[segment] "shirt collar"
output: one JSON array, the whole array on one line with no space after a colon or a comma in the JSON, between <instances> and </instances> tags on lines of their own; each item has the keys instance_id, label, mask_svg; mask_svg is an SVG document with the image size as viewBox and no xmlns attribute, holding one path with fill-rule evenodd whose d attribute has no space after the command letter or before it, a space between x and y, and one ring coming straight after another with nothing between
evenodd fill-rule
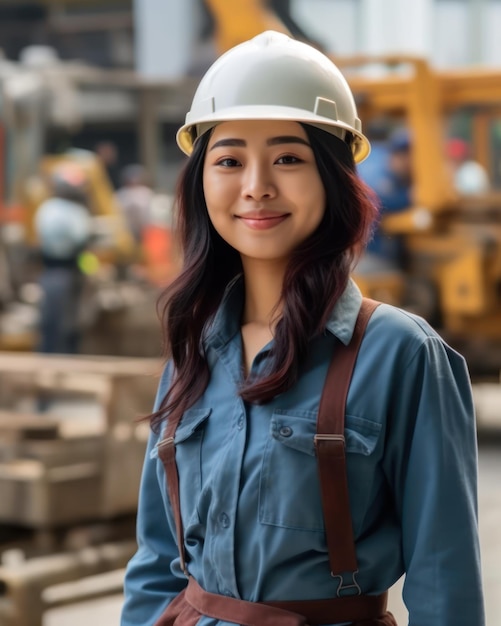
<instances>
[{"instance_id":1,"label":"shirt collar","mask_svg":"<svg viewBox=\"0 0 501 626\"><path fill-rule=\"evenodd\" d=\"M227 286L220 305L213 321L207 329L205 342L206 346L221 347L230 341L240 330L244 291L243 276L240 274L231 281ZM335 336L345 345L349 344L352 336L362 301L362 293L351 278L346 288L335 305L326 324L326 330Z\"/></svg>"},{"instance_id":2,"label":"shirt collar","mask_svg":"<svg viewBox=\"0 0 501 626\"><path fill-rule=\"evenodd\" d=\"M348 345L351 340L356 322L362 303L362 295L358 287L352 279L350 279L346 288L336 303L326 324L326 329L339 339L343 344Z\"/></svg>"},{"instance_id":3,"label":"shirt collar","mask_svg":"<svg viewBox=\"0 0 501 626\"><path fill-rule=\"evenodd\" d=\"M244 293L243 275L239 274L228 283L219 307L213 320L209 325L205 333L204 343L206 347L211 346L217 348L223 346L231 340L236 334L240 332Z\"/></svg>"}]
</instances>

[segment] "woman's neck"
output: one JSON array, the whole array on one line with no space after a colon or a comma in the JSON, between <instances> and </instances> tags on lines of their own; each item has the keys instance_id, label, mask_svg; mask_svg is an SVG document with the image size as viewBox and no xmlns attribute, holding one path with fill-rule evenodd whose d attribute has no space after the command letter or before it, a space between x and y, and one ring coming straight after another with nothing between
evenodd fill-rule
<instances>
[{"instance_id":1,"label":"woman's neck","mask_svg":"<svg viewBox=\"0 0 501 626\"><path fill-rule=\"evenodd\" d=\"M272 329L280 317L281 307L280 301L282 290L285 268L283 264L272 264L268 262L257 261L253 259L252 261L243 260L245 291L245 302L242 321L242 325L249 324L256 324L266 326Z\"/></svg>"},{"instance_id":2,"label":"woman's neck","mask_svg":"<svg viewBox=\"0 0 501 626\"><path fill-rule=\"evenodd\" d=\"M247 376L251 370L255 356L263 347L273 339L275 327L281 315L281 295L285 268L279 265L260 261L255 259L249 260L242 259L243 263L245 288L245 301L241 326L241 331L243 347L243 363L244 375Z\"/></svg>"}]
</instances>

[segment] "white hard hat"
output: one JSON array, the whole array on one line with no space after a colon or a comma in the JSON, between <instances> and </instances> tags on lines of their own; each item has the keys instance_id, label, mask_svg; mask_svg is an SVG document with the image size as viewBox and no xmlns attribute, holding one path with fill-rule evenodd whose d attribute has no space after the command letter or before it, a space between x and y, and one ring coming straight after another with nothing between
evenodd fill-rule
<instances>
[{"instance_id":1,"label":"white hard hat","mask_svg":"<svg viewBox=\"0 0 501 626\"><path fill-rule=\"evenodd\" d=\"M177 133L177 143L183 152L190 154L198 137L222 121L267 119L290 120L311 124L345 141L350 137L350 144L356 163L367 157L370 151L370 143L362 133L353 96L346 80L334 63L317 49L277 32L266 31L250 40L236 46L221 56L209 69L200 82L184 124Z\"/></svg>"}]
</instances>

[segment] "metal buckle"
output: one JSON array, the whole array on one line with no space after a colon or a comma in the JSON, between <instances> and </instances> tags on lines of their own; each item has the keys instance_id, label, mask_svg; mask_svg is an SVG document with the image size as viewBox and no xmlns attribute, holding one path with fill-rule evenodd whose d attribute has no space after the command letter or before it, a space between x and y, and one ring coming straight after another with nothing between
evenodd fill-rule
<instances>
[{"instance_id":1,"label":"metal buckle","mask_svg":"<svg viewBox=\"0 0 501 626\"><path fill-rule=\"evenodd\" d=\"M356 574L358 574L359 570L356 570L350 574L352 578L351 583L345 584L343 574L335 574L331 571L331 576L334 578L339 578L339 584L336 593L336 597L342 597L352 595L362 595L361 589L356 579ZM350 593L342 594L343 591L348 591L353 589Z\"/></svg>"},{"instance_id":2,"label":"metal buckle","mask_svg":"<svg viewBox=\"0 0 501 626\"><path fill-rule=\"evenodd\" d=\"M314 435L314 444L316 448L319 441L339 441L343 443L344 446L345 444L345 439L344 435L336 434L318 434L318 433Z\"/></svg>"},{"instance_id":3,"label":"metal buckle","mask_svg":"<svg viewBox=\"0 0 501 626\"><path fill-rule=\"evenodd\" d=\"M156 444L157 449L159 449L165 446L174 444L174 439L173 437L169 437L164 439L163 440Z\"/></svg>"},{"instance_id":4,"label":"metal buckle","mask_svg":"<svg viewBox=\"0 0 501 626\"><path fill-rule=\"evenodd\" d=\"M158 457L165 463L169 458L175 457L175 446L173 437L169 437L164 439L156 444L156 448Z\"/></svg>"}]
</instances>

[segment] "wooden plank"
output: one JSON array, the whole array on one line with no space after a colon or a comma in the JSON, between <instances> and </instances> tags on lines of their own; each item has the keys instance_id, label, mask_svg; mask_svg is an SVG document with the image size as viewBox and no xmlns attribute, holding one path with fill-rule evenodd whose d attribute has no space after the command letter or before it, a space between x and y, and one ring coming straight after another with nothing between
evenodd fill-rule
<instances>
[{"instance_id":1,"label":"wooden plank","mask_svg":"<svg viewBox=\"0 0 501 626\"><path fill-rule=\"evenodd\" d=\"M57 420L40 415L34 414L27 414L10 411L0 411L0 435L5 442L5 436L10 441L14 440L35 439L51 439L58 438L59 434L59 423Z\"/></svg>"},{"instance_id":2,"label":"wooden plank","mask_svg":"<svg viewBox=\"0 0 501 626\"><path fill-rule=\"evenodd\" d=\"M82 355L71 356L61 355L47 355L34 353L0 352L0 376L18 373L27 373L34 374L39 373L42 369L46 372L66 372L96 374L113 377L126 375L145 376L160 374L162 363L160 359L151 358L129 357L96 356Z\"/></svg>"}]
</instances>

